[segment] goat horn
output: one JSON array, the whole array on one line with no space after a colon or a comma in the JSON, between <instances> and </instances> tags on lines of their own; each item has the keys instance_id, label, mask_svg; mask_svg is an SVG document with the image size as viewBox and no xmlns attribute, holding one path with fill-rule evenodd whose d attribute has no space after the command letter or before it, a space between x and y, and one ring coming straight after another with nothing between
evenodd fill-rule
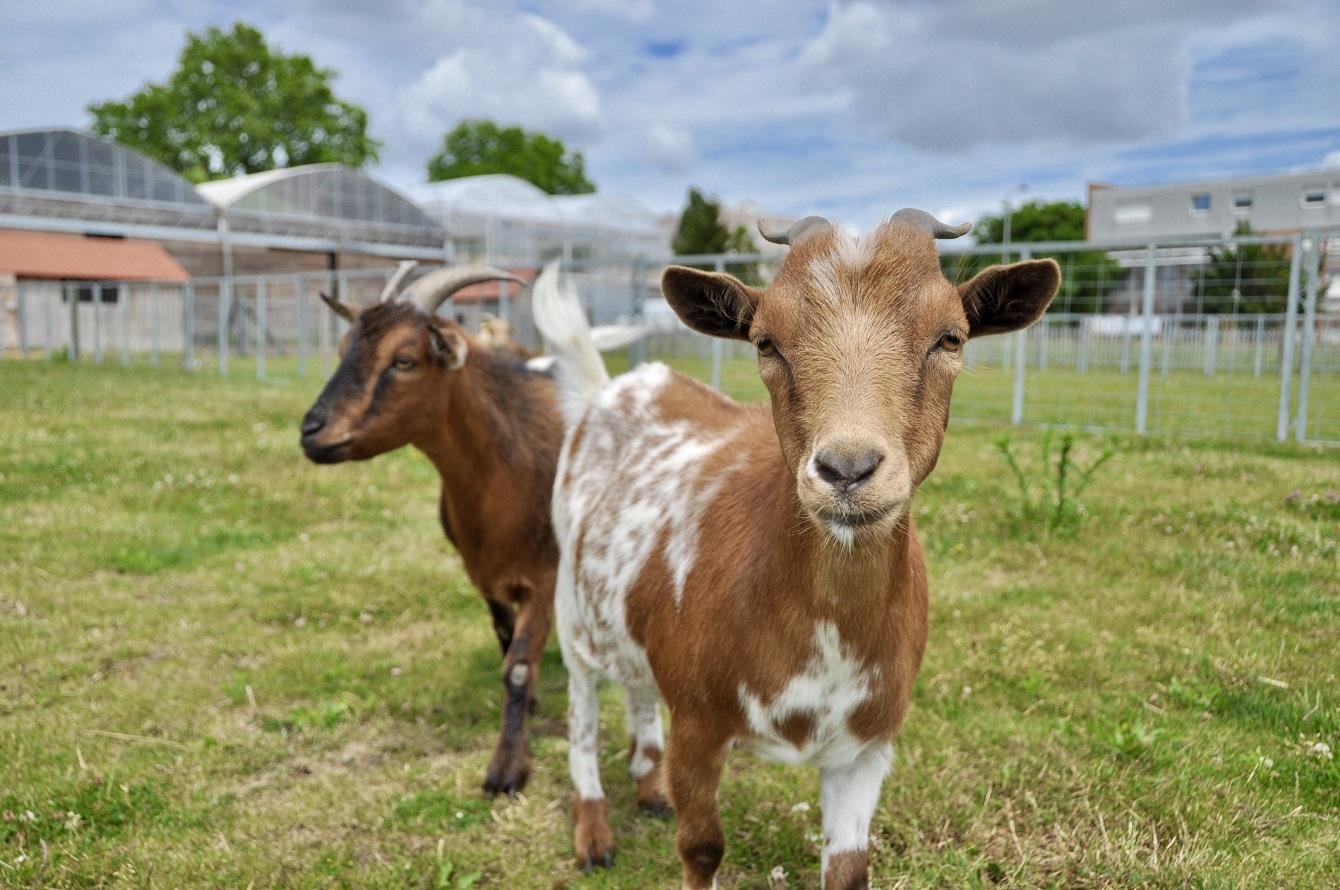
<instances>
[{"instance_id":1,"label":"goat horn","mask_svg":"<svg viewBox=\"0 0 1340 890\"><path fill-rule=\"evenodd\" d=\"M434 315L439 307L456 292L468 286L486 281L501 280L524 284L523 280L508 272L488 265L468 264L434 270L411 283L402 293L402 299L414 305L429 316Z\"/></svg>"},{"instance_id":2,"label":"goat horn","mask_svg":"<svg viewBox=\"0 0 1340 890\"><path fill-rule=\"evenodd\" d=\"M904 208L893 214L892 220L904 222L918 227L935 239L951 239L960 237L966 234L972 227L971 223L963 223L957 226L950 226L940 221L930 214L922 210L911 208Z\"/></svg>"},{"instance_id":3,"label":"goat horn","mask_svg":"<svg viewBox=\"0 0 1340 890\"><path fill-rule=\"evenodd\" d=\"M380 295L379 302L389 302L393 300L400 286L411 271L417 267L418 262L413 260L400 261L395 271L388 280Z\"/></svg>"},{"instance_id":4,"label":"goat horn","mask_svg":"<svg viewBox=\"0 0 1340 890\"><path fill-rule=\"evenodd\" d=\"M772 229L761 219L757 222L758 229L763 238L772 243L794 246L806 237L813 233L830 227L831 223L823 217L810 215L796 222L784 231L780 229Z\"/></svg>"}]
</instances>

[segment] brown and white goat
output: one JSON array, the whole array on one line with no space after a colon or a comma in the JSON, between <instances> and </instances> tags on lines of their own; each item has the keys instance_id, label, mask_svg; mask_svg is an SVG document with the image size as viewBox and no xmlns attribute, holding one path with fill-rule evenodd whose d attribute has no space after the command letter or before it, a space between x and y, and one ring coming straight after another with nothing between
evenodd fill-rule
<instances>
[{"instance_id":1,"label":"brown and white goat","mask_svg":"<svg viewBox=\"0 0 1340 890\"><path fill-rule=\"evenodd\" d=\"M574 816L578 860L588 865L612 862L612 843L598 768L596 677L603 674L626 686L634 772L640 784L656 786L661 765L660 700L671 713L665 778L677 818L684 887L711 888L725 849L716 796L727 752L738 739L772 759L819 767L825 841L821 866L825 888L868 887L867 834L927 639L927 574L909 509L914 491L936 464L949 416L950 395L968 337L1021 329L1041 316L1057 289L1060 271L1050 259L989 268L956 289L941 273L934 238L963 235L921 211L903 210L859 241L815 216L770 239L792 246L778 275L764 291L729 276L670 266L661 280L665 297L682 320L700 333L752 341L772 406L743 406L660 364L644 365L610 382L584 334L585 322L573 296L551 285L536 288L536 322L558 353L566 431L552 507L561 552L555 615L570 682L570 769L576 789Z\"/></svg>"},{"instance_id":2,"label":"brown and white goat","mask_svg":"<svg viewBox=\"0 0 1340 890\"><path fill-rule=\"evenodd\" d=\"M431 459L441 478L439 515L444 532L460 554L468 576L488 604L503 657L504 708L501 734L483 786L490 793L514 793L523 787L531 771L525 721L532 704L541 656L550 632L557 551L550 521L549 503L562 430L553 379L526 366L524 352L484 347L454 322L436 315L437 308L455 291L479 281L515 278L504 271L482 266L453 267L430 272L396 295L396 287L410 269L403 265L378 302L360 310L322 295L329 306L352 324L340 344L340 364L301 423L301 445L308 458L320 464L366 459L410 444Z\"/></svg>"}]
</instances>

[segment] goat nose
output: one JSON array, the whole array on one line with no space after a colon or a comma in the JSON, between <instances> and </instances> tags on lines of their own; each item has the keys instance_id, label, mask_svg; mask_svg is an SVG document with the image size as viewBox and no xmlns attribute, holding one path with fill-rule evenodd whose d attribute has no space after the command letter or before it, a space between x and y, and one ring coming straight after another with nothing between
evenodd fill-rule
<instances>
[{"instance_id":1,"label":"goat nose","mask_svg":"<svg viewBox=\"0 0 1340 890\"><path fill-rule=\"evenodd\" d=\"M884 459L884 455L879 451L872 449L861 452L840 452L824 448L814 455L816 473L824 481L840 491L850 491L859 487L871 478L877 468Z\"/></svg>"},{"instance_id":2,"label":"goat nose","mask_svg":"<svg viewBox=\"0 0 1340 890\"><path fill-rule=\"evenodd\" d=\"M313 435L320 431L325 425L325 419L319 415L310 412L303 420L300 428L301 436L308 437Z\"/></svg>"}]
</instances>

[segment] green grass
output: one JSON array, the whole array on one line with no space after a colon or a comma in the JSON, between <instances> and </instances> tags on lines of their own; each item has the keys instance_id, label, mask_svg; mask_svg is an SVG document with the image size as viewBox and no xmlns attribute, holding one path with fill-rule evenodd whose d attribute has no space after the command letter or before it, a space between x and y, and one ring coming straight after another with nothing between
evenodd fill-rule
<instances>
[{"instance_id":1,"label":"green grass","mask_svg":"<svg viewBox=\"0 0 1340 890\"><path fill-rule=\"evenodd\" d=\"M478 791L500 720L499 662L486 611L437 529L435 472L409 450L358 465L311 467L296 450L296 422L321 383L316 376L259 384L239 362L228 381L212 373L4 361L0 376L0 884L21 886L646 888L678 886L672 823L635 816L616 690L605 690L603 761L620 855L615 870L582 878L569 857L563 667L550 644L533 738L537 770L523 798L488 802ZM1025 521L994 443L1001 426L956 423L915 507L933 576L930 648L873 831L875 887L998 886L1312 887L1340 884L1340 761L1319 755L1321 742L1340 755L1340 453L1212 439L1123 438L1082 499L1085 520L1059 534ZM816 775L735 754L720 796L729 841L722 888L760 888L779 864L794 887L818 884ZM997 371L964 379L959 396L994 405ZM1042 432L1010 430L1024 472L1035 464ZM759 392L741 368L725 381L739 394ZM1084 436L1077 447L1085 465L1104 443Z\"/></svg>"}]
</instances>

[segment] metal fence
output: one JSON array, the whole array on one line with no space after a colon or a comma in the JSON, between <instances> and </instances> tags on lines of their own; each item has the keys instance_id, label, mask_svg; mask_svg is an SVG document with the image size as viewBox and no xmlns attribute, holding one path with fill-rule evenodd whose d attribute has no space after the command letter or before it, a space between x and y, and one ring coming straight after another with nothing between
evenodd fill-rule
<instances>
[{"instance_id":1,"label":"metal fence","mask_svg":"<svg viewBox=\"0 0 1340 890\"><path fill-rule=\"evenodd\" d=\"M1136 246L1070 243L987 246L943 245L942 262L949 279L961 281L992 262L1049 255L1063 267L1063 287L1047 317L1027 332L969 341L955 396L955 419L1197 436L1204 435L1340 444L1340 313L1328 305L1330 241L1316 235ZM19 282L9 302L9 352L40 356L254 374L259 379L326 374L346 324L318 301L322 290L354 304L375 301L391 270L374 270L204 279L173 286L126 282ZM641 320L651 333L611 365L661 359L741 398L764 397L748 344L702 337L684 328L660 299L658 279L666 260L613 265L575 262L569 269L595 323ZM511 285L490 301L453 304L443 310L471 329L489 315L505 317L524 345L536 345L527 291ZM776 271L776 257L729 255L673 259L766 283Z\"/></svg>"}]
</instances>

